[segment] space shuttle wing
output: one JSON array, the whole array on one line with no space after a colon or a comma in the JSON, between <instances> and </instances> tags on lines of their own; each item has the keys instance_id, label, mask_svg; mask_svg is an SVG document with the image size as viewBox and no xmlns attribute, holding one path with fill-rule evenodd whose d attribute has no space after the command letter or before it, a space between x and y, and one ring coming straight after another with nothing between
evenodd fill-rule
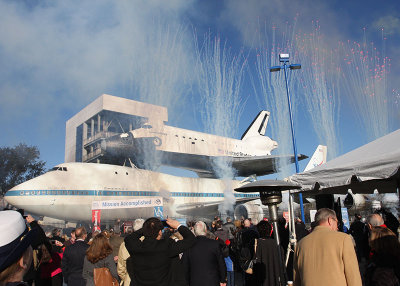
<instances>
[{"instance_id":1,"label":"space shuttle wing","mask_svg":"<svg viewBox=\"0 0 400 286\"><path fill-rule=\"evenodd\" d=\"M266 155L264 156L240 157L233 157L232 162L232 166L236 171L236 175L242 177L247 177L253 175L261 176L275 173L280 171L281 167L294 163L295 159L294 155ZM308 158L308 156L299 153L298 158L299 161Z\"/></svg>"},{"instance_id":2,"label":"space shuttle wing","mask_svg":"<svg viewBox=\"0 0 400 286\"><path fill-rule=\"evenodd\" d=\"M235 176L246 177L253 175L261 176L275 173L279 171L281 167L295 162L294 155L271 155L244 157L220 156L212 156L171 152L163 152L163 164L175 166L174 167L186 169L197 173L200 178L218 178L218 176L215 172L215 162L224 162L227 166L231 166L234 170ZM297 156L299 161L308 158L307 156L301 154Z\"/></svg>"},{"instance_id":3,"label":"space shuttle wing","mask_svg":"<svg viewBox=\"0 0 400 286\"><path fill-rule=\"evenodd\" d=\"M174 152L162 152L161 163L165 165L168 165L173 167L180 168L188 170L195 172L202 178L216 178L213 172L213 157L204 155L193 154Z\"/></svg>"}]
</instances>

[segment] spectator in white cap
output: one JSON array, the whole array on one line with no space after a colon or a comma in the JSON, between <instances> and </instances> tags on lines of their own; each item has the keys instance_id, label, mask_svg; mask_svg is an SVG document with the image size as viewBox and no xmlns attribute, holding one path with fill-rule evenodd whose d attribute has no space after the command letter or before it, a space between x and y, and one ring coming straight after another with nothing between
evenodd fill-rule
<instances>
[{"instance_id":1,"label":"spectator in white cap","mask_svg":"<svg viewBox=\"0 0 400 286\"><path fill-rule=\"evenodd\" d=\"M22 281L24 275L30 267L32 260L32 250L31 243L34 237L34 231L28 229L24 219L19 212L10 210L0 211L0 285L10 286L25 285L29 285Z\"/></svg>"}]
</instances>

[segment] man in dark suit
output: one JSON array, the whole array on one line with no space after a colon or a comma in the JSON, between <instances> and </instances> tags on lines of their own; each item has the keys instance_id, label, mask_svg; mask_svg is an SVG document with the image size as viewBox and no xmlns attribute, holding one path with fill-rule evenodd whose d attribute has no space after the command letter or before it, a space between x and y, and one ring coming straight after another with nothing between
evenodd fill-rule
<instances>
[{"instance_id":1,"label":"man in dark suit","mask_svg":"<svg viewBox=\"0 0 400 286\"><path fill-rule=\"evenodd\" d=\"M131 284L136 286L149 285L156 285L160 286L175 285L173 278L177 276L171 271L171 263L179 254L184 252L192 246L195 240L194 234L186 227L181 225L177 220L167 219L166 223L173 229L177 229L182 236L184 240L175 241L169 238L162 238L163 223L157 218L153 217L146 220L143 225L143 228L133 233L125 238L125 246L131 257L129 262L131 267L128 267L128 272L131 279Z\"/></svg>"},{"instance_id":2,"label":"man in dark suit","mask_svg":"<svg viewBox=\"0 0 400 286\"><path fill-rule=\"evenodd\" d=\"M226 285L226 281L227 271L226 266L219 242L216 240L210 239L206 237L207 232L207 228L204 222L200 221L195 224L194 229L196 236L196 242L191 248L184 253L183 258L187 280L190 286L201 286L205 285L210 286L218 286Z\"/></svg>"},{"instance_id":3,"label":"man in dark suit","mask_svg":"<svg viewBox=\"0 0 400 286\"><path fill-rule=\"evenodd\" d=\"M77 286L85 286L86 283L82 276L83 265L84 263L84 258L86 254L86 251L90 246L84 241L87 235L86 229L84 227L80 227L75 230L75 235L76 239L75 243L65 248L61 264L62 271L65 283L68 285Z\"/></svg>"}]
</instances>

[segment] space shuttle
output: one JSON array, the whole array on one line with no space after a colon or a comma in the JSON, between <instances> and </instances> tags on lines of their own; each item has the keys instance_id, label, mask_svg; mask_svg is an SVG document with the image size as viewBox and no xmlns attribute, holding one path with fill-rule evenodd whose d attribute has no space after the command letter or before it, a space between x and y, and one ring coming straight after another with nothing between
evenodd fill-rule
<instances>
[{"instance_id":1,"label":"space shuttle","mask_svg":"<svg viewBox=\"0 0 400 286\"><path fill-rule=\"evenodd\" d=\"M217 178L221 176L215 171L215 161L222 162L234 170L235 176L246 177L251 175L262 176L278 172L283 165L294 163L294 155L271 155L271 151L278 147L278 143L265 135L270 113L262 110L256 117L240 139L229 138L170 126L150 121L138 128L103 140L101 147L106 155L124 162L129 161L139 168L144 169L157 170L160 165L164 165L184 169L195 172L200 178ZM297 160L306 160L307 156L300 154Z\"/></svg>"}]
</instances>

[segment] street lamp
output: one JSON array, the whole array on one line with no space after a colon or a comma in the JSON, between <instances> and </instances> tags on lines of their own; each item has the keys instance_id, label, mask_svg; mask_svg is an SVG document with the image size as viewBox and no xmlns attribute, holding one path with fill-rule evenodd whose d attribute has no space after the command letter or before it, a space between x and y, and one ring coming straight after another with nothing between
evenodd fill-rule
<instances>
[{"instance_id":1,"label":"street lamp","mask_svg":"<svg viewBox=\"0 0 400 286\"><path fill-rule=\"evenodd\" d=\"M274 66L270 68L270 72L276 72L282 69L284 70L285 79L287 95L289 111L290 121L291 127L292 139L294 154L295 159L296 173L299 173L298 157L296 144L295 133L293 123L293 118L291 104L291 100L289 91L287 69L293 70L302 69L300 64L289 64L289 54L285 53L281 53L279 56L279 61L283 64L280 66ZM305 221L303 202L302 194L300 192L299 195L300 204L301 212L301 218L304 223ZM291 206L293 203L293 194L289 191L289 197Z\"/></svg>"}]
</instances>

